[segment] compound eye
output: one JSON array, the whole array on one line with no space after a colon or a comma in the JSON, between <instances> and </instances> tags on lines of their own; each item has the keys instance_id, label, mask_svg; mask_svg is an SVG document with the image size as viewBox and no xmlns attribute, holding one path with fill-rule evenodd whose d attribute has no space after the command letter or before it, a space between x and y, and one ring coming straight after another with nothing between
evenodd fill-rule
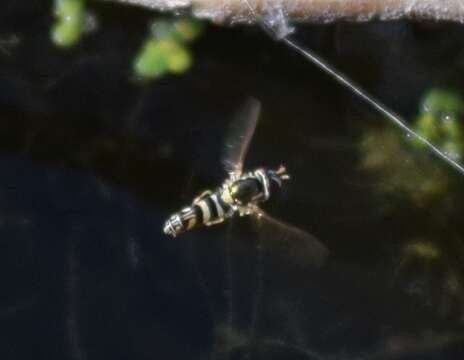
<instances>
[{"instance_id":1,"label":"compound eye","mask_svg":"<svg viewBox=\"0 0 464 360\"><path fill-rule=\"evenodd\" d=\"M239 185L236 183L231 186L230 187L230 193L232 197L236 197L238 193L239 189Z\"/></svg>"}]
</instances>

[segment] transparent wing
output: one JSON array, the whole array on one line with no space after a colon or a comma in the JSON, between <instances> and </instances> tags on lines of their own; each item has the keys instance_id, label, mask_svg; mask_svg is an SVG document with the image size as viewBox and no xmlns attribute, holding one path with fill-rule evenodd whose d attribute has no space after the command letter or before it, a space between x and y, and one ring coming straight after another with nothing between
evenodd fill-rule
<instances>
[{"instance_id":1,"label":"transparent wing","mask_svg":"<svg viewBox=\"0 0 464 360\"><path fill-rule=\"evenodd\" d=\"M242 172L243 163L250 143L254 133L259 115L260 109L260 102L253 98L249 98L239 111L234 119L226 136L225 149L223 157L223 163L226 171L233 176L240 176Z\"/></svg>"},{"instance_id":2,"label":"transparent wing","mask_svg":"<svg viewBox=\"0 0 464 360\"><path fill-rule=\"evenodd\" d=\"M330 252L325 245L317 238L297 227L276 219L271 216L258 207L254 205L251 209L252 215L254 215L259 225L261 234L265 237L264 241L267 247L272 247L273 252L285 257L285 261L291 262L295 265L302 266L310 265L318 267L322 266L326 261Z\"/></svg>"}]
</instances>

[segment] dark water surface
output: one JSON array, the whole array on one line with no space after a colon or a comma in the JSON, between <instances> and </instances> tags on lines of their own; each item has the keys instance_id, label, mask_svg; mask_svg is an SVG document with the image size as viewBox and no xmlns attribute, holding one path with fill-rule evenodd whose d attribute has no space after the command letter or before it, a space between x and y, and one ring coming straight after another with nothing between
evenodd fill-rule
<instances>
[{"instance_id":1,"label":"dark water surface","mask_svg":"<svg viewBox=\"0 0 464 360\"><path fill-rule=\"evenodd\" d=\"M15 35L21 42L0 53L0 359L461 359L464 337L464 234L462 198L464 179L433 157L411 147L406 137L320 71L263 34L259 29L225 29L209 27L193 47L195 64L189 73L142 85L131 74L132 61L147 32L153 13L128 7L93 2L89 5L99 18L99 31L84 38L77 47L63 52L50 44L51 8L50 2L5 0L0 5L0 38ZM437 85L462 89L464 62L464 27L455 25L428 25L397 22L380 24L313 26L299 29L298 40L322 54L397 111L413 120L423 94ZM284 191L265 205L268 212L317 236L332 252L327 264L319 269L296 262L285 246L246 219L193 232L178 239L169 239L161 232L164 220L204 189L217 187L225 177L220 160L225 132L234 112L249 95L262 101L262 115L246 162L250 166L286 164L293 178Z\"/></svg>"}]
</instances>

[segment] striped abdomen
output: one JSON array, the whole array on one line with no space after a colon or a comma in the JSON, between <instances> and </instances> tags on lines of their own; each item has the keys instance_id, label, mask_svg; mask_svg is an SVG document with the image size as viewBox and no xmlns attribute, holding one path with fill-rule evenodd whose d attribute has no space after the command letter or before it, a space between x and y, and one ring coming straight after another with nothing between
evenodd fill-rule
<instances>
[{"instance_id":1,"label":"striped abdomen","mask_svg":"<svg viewBox=\"0 0 464 360\"><path fill-rule=\"evenodd\" d=\"M193 204L180 210L179 212L172 215L166 222L164 226L164 232L169 235L175 237L181 233L200 225L210 225L222 222L225 218L230 217L233 213L233 209L228 202L229 197L226 196L224 201L224 193L229 193L221 188L214 193L206 192L198 198L194 200Z\"/></svg>"},{"instance_id":2,"label":"striped abdomen","mask_svg":"<svg viewBox=\"0 0 464 360\"><path fill-rule=\"evenodd\" d=\"M198 224L210 225L222 222L233 213L233 209L224 198L222 188L215 192L206 194L195 200L192 206L195 210L194 211L198 214L197 221Z\"/></svg>"}]
</instances>

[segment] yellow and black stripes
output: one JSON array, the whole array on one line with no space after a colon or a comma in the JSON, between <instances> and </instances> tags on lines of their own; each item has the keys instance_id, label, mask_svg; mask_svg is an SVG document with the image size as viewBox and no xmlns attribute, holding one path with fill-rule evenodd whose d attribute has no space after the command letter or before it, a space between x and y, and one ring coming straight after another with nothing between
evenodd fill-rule
<instances>
[{"instance_id":1,"label":"yellow and black stripes","mask_svg":"<svg viewBox=\"0 0 464 360\"><path fill-rule=\"evenodd\" d=\"M210 225L218 223L223 221L232 214L232 207L223 201L220 195L221 195L221 189L218 191L207 195L200 199L196 202L195 206L201 213L201 222L205 225Z\"/></svg>"},{"instance_id":2,"label":"yellow and black stripes","mask_svg":"<svg viewBox=\"0 0 464 360\"><path fill-rule=\"evenodd\" d=\"M198 220L198 213L194 207L186 207L181 210L180 215L182 226L187 230L188 230L192 229L195 225L199 223Z\"/></svg>"},{"instance_id":3,"label":"yellow and black stripes","mask_svg":"<svg viewBox=\"0 0 464 360\"><path fill-rule=\"evenodd\" d=\"M226 180L221 187L213 192L208 190L204 192L193 201L192 205L184 208L179 212L172 215L166 222L164 226L164 232L174 237L185 231L201 225L211 225L220 223L229 218L236 212L241 215L245 215L250 214L249 205L256 205L267 200L270 196L271 190L271 182L280 186L282 181L290 178L282 165L280 168L274 171L266 168L260 168L242 175L238 178L232 177Z\"/></svg>"}]
</instances>

